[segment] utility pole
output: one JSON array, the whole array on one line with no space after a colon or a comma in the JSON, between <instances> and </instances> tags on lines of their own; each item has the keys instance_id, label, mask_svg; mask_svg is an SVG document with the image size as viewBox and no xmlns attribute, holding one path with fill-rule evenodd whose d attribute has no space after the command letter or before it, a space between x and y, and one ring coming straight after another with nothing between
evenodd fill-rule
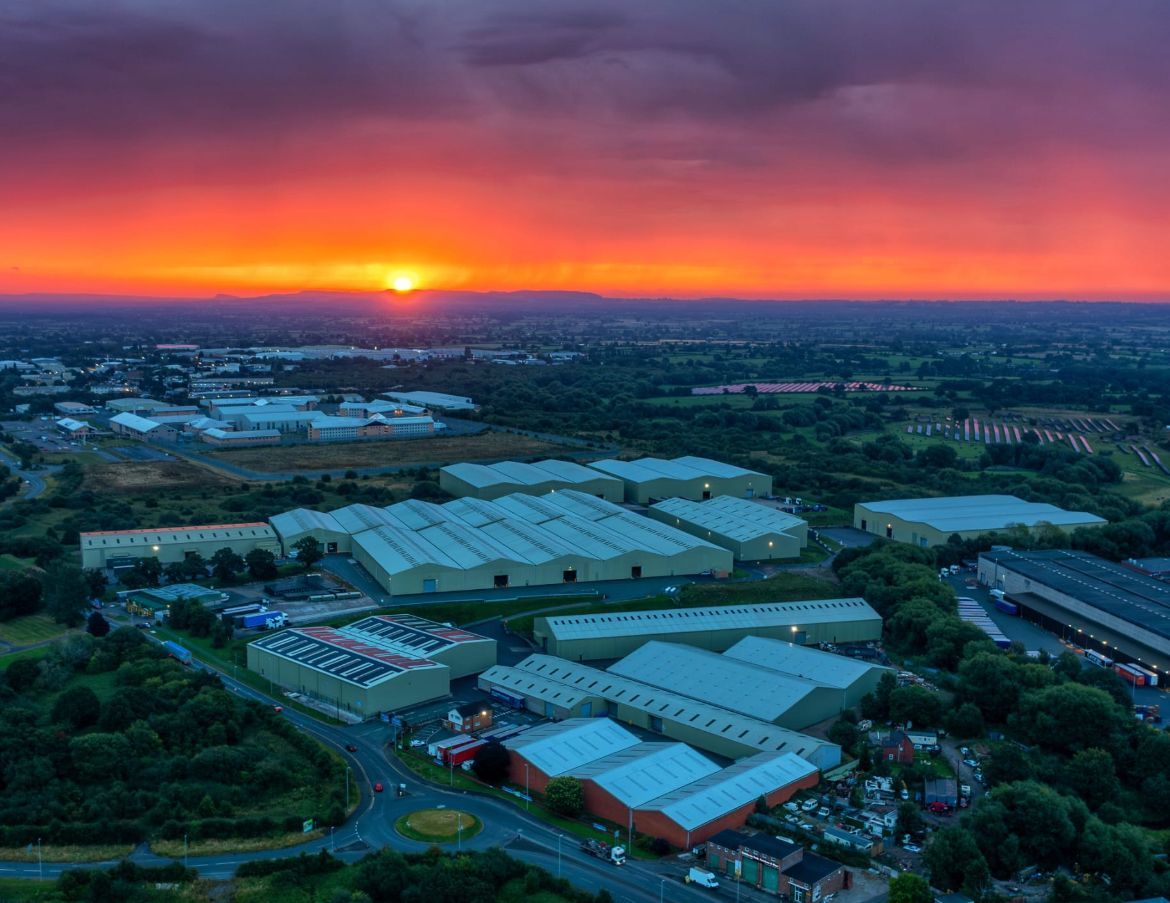
<instances>
[{"instance_id":1,"label":"utility pole","mask_svg":"<svg viewBox=\"0 0 1170 903\"><path fill-rule=\"evenodd\" d=\"M186 868L188 864L188 835L186 832L184 835L184 867Z\"/></svg>"},{"instance_id":2,"label":"utility pole","mask_svg":"<svg viewBox=\"0 0 1170 903\"><path fill-rule=\"evenodd\" d=\"M42 840L39 836L37 844L38 848L38 863L39 877L43 880L43 869L42 846Z\"/></svg>"},{"instance_id":3,"label":"utility pole","mask_svg":"<svg viewBox=\"0 0 1170 903\"><path fill-rule=\"evenodd\" d=\"M330 850L332 854L335 850L334 841L334 826L330 826Z\"/></svg>"},{"instance_id":4,"label":"utility pole","mask_svg":"<svg viewBox=\"0 0 1170 903\"><path fill-rule=\"evenodd\" d=\"M666 879L666 877L662 877L660 880L660 890L659 903L663 903L664 899L664 890Z\"/></svg>"},{"instance_id":5,"label":"utility pole","mask_svg":"<svg viewBox=\"0 0 1170 903\"><path fill-rule=\"evenodd\" d=\"M558 834L558 846L557 873L557 877L560 878L562 869L561 866L562 861L561 844L563 840L564 834Z\"/></svg>"},{"instance_id":6,"label":"utility pole","mask_svg":"<svg viewBox=\"0 0 1170 903\"><path fill-rule=\"evenodd\" d=\"M457 812L457 851L461 852L461 812Z\"/></svg>"}]
</instances>

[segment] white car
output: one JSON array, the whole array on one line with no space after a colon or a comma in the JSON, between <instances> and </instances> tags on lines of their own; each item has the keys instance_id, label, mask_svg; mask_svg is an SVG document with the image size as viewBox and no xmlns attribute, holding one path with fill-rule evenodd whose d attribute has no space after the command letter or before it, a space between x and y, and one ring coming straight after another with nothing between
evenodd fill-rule
<instances>
[{"instance_id":1,"label":"white car","mask_svg":"<svg viewBox=\"0 0 1170 903\"><path fill-rule=\"evenodd\" d=\"M808 799L801 805L801 809L806 812L814 811L819 805L817 799Z\"/></svg>"},{"instance_id":2,"label":"white car","mask_svg":"<svg viewBox=\"0 0 1170 903\"><path fill-rule=\"evenodd\" d=\"M418 748L423 747L427 745L426 741L419 739L412 739L410 743L412 748Z\"/></svg>"},{"instance_id":3,"label":"white car","mask_svg":"<svg viewBox=\"0 0 1170 903\"><path fill-rule=\"evenodd\" d=\"M817 816L822 819L828 818L830 814L830 810L826 807L821 806L817 811Z\"/></svg>"},{"instance_id":4,"label":"white car","mask_svg":"<svg viewBox=\"0 0 1170 903\"><path fill-rule=\"evenodd\" d=\"M784 804L784 809L790 812L795 812L799 811L799 806L794 802L790 801Z\"/></svg>"},{"instance_id":5,"label":"white car","mask_svg":"<svg viewBox=\"0 0 1170 903\"><path fill-rule=\"evenodd\" d=\"M903 849L907 852L917 854L922 852L922 847L916 844L910 843L912 844L904 844Z\"/></svg>"}]
</instances>

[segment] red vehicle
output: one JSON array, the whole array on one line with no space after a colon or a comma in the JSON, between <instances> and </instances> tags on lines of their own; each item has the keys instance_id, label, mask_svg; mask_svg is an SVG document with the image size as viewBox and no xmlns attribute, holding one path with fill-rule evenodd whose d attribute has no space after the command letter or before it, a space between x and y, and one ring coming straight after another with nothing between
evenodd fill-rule
<instances>
[{"instance_id":1,"label":"red vehicle","mask_svg":"<svg viewBox=\"0 0 1170 903\"><path fill-rule=\"evenodd\" d=\"M934 801L927 806L927 808L932 814L941 815L950 815L952 811L952 807L941 801Z\"/></svg>"},{"instance_id":2,"label":"red vehicle","mask_svg":"<svg viewBox=\"0 0 1170 903\"><path fill-rule=\"evenodd\" d=\"M283 712L283 707L279 705L275 705L274 704L273 709L275 713L279 714Z\"/></svg>"},{"instance_id":3,"label":"red vehicle","mask_svg":"<svg viewBox=\"0 0 1170 903\"><path fill-rule=\"evenodd\" d=\"M373 791L379 793L383 792L383 784L380 782L376 782L373 786Z\"/></svg>"}]
</instances>

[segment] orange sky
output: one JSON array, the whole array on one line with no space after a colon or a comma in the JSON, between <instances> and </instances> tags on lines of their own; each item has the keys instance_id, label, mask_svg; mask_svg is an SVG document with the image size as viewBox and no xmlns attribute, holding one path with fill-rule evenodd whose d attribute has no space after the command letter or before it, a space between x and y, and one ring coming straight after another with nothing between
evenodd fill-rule
<instances>
[{"instance_id":1,"label":"orange sky","mask_svg":"<svg viewBox=\"0 0 1170 903\"><path fill-rule=\"evenodd\" d=\"M1170 296L1170 243L1166 229L1170 11L1159 3L1136 2L1123 8L1050 0L1028 6L993 1L972 9L908 0L881 6L824 0L773 5L644 4L386 3L364 0L338 5L197 0L168 9L148 0L95 9L77 0L45 0L0 20L0 83L23 87L0 98L0 292L255 293L313 288L380 289L403 273L425 288L590 290L615 295L786 297L1045 297L1163 300Z\"/></svg>"}]
</instances>

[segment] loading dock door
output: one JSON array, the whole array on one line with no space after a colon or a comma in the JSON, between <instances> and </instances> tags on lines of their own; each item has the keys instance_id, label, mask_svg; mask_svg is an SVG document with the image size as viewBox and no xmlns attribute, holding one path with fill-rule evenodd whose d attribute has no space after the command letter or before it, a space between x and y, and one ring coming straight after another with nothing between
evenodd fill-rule
<instances>
[{"instance_id":1,"label":"loading dock door","mask_svg":"<svg viewBox=\"0 0 1170 903\"><path fill-rule=\"evenodd\" d=\"M757 885L759 881L760 862L751 858L745 857L742 861L742 880L753 886Z\"/></svg>"},{"instance_id":2,"label":"loading dock door","mask_svg":"<svg viewBox=\"0 0 1170 903\"><path fill-rule=\"evenodd\" d=\"M495 588L506 588L509 584L509 576L505 574L503 575L495 575L493 578L493 584Z\"/></svg>"},{"instance_id":3,"label":"loading dock door","mask_svg":"<svg viewBox=\"0 0 1170 903\"><path fill-rule=\"evenodd\" d=\"M423 583L423 593L433 593L437 591L437 578L424 578Z\"/></svg>"},{"instance_id":4,"label":"loading dock door","mask_svg":"<svg viewBox=\"0 0 1170 903\"><path fill-rule=\"evenodd\" d=\"M762 889L768 892L777 893L779 885L779 868L765 864L762 868Z\"/></svg>"},{"instance_id":5,"label":"loading dock door","mask_svg":"<svg viewBox=\"0 0 1170 903\"><path fill-rule=\"evenodd\" d=\"M568 583L573 583L577 582L577 572L573 569L570 569L563 571L563 582Z\"/></svg>"}]
</instances>

